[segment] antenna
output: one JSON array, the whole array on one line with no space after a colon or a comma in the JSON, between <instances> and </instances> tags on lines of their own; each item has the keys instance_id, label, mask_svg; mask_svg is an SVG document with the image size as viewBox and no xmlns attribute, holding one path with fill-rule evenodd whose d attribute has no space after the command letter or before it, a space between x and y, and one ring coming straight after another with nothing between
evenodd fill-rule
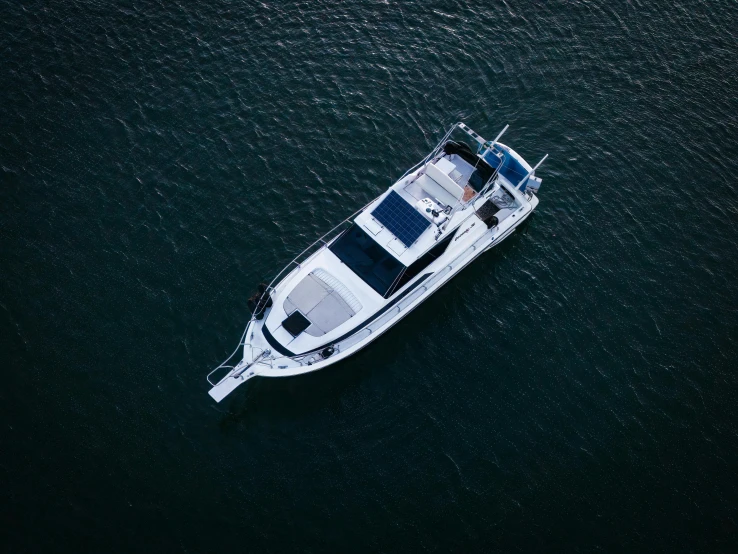
<instances>
[{"instance_id":1,"label":"antenna","mask_svg":"<svg viewBox=\"0 0 738 554\"><path fill-rule=\"evenodd\" d=\"M547 159L548 155L547 153L533 168L531 172L531 174L534 173L537 168Z\"/></svg>"},{"instance_id":2,"label":"antenna","mask_svg":"<svg viewBox=\"0 0 738 554\"><path fill-rule=\"evenodd\" d=\"M494 144L498 142L498 141L506 131L509 127L509 124L507 124L492 142L492 144Z\"/></svg>"},{"instance_id":3,"label":"antenna","mask_svg":"<svg viewBox=\"0 0 738 554\"><path fill-rule=\"evenodd\" d=\"M536 169L547 159L548 155L547 153L531 170L531 171L526 174L524 178L520 181L516 187L516 189L520 189L521 185L532 175L533 175Z\"/></svg>"}]
</instances>

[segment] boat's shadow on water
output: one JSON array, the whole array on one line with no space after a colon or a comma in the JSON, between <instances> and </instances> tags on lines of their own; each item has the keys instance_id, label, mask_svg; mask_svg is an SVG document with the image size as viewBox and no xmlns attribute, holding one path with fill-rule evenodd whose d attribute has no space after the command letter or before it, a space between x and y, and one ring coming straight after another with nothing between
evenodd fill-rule
<instances>
[{"instance_id":1,"label":"boat's shadow on water","mask_svg":"<svg viewBox=\"0 0 738 554\"><path fill-rule=\"evenodd\" d=\"M499 246L483 255L455 277L422 305L400 322L394 328L358 353L332 366L315 372L286 378L272 378L258 377L241 386L234 395L218 407L224 413L219 424L224 431L253 424L263 419L270 422L295 421L328 408L340 411L342 407L341 403L347 392L358 389L371 371L384 368L397 359L395 349L384 344L393 341L392 332L403 334L403 329L424 322L431 326L439 324L438 310L431 305L435 300L443 302L444 298L457 302L469 301L469 285L478 283L493 266L512 252L523 235L527 234L533 215L521 224L517 231ZM400 348L406 344L406 340L394 338L400 342L389 346Z\"/></svg>"}]
</instances>

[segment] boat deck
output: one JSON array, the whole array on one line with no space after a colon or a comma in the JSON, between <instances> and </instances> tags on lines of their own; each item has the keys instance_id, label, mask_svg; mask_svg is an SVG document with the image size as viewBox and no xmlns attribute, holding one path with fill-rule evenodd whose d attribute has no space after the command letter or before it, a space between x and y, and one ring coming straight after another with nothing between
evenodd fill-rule
<instances>
[{"instance_id":1,"label":"boat deck","mask_svg":"<svg viewBox=\"0 0 738 554\"><path fill-rule=\"evenodd\" d=\"M235 354L208 375L212 397L219 402L240 384L257 375L275 377L301 374L333 364L367 345L396 323L480 254L506 238L538 205L537 192L541 180L533 175L537 166L532 168L515 151L498 141L502 133L493 141L487 141L460 123L453 127L432 152L391 186L387 191L304 250L266 288L269 300L266 309L254 314L241 339L243 357L235 366L228 364ZM473 139L472 144L448 139L456 127ZM221 370L229 372L218 381L213 383L212 375Z\"/></svg>"},{"instance_id":2,"label":"boat deck","mask_svg":"<svg viewBox=\"0 0 738 554\"><path fill-rule=\"evenodd\" d=\"M422 168L405 183L400 182L395 190L410 203L414 204L418 201L428 198L443 208L447 206L456 207L460 204L464 204L473 199L477 192L468 183L475 168L456 154L446 154L432 164L441 171L435 171Z\"/></svg>"}]
</instances>

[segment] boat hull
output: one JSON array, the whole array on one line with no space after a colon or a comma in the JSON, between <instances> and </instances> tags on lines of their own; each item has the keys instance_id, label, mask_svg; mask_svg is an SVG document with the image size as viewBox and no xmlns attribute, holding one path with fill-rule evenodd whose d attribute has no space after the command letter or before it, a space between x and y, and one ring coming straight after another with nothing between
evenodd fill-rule
<instances>
[{"instance_id":1,"label":"boat hull","mask_svg":"<svg viewBox=\"0 0 738 554\"><path fill-rule=\"evenodd\" d=\"M317 351L294 357L286 357L262 361L257 359L259 355L272 348L261 329L266 319L251 322L244 335L248 339L244 349L244 359L225 377L209 391L210 396L219 402L244 382L256 376L269 377L289 377L317 371L344 360L366 347L388 331L477 258L506 239L532 214L538 203L537 197L532 196L529 210L525 212L515 224L501 233L495 233L495 229L489 229L474 240L445 265L431 273L420 277L417 286L410 290L395 303L385 308L379 315L369 319L349 337L343 337L330 345L335 351L328 357L324 357Z\"/></svg>"}]
</instances>

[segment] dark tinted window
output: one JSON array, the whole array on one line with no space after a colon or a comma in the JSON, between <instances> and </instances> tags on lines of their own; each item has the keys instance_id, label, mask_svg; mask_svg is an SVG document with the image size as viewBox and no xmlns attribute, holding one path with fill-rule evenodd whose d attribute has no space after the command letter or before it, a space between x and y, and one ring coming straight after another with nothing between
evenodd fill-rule
<instances>
[{"instance_id":1,"label":"dark tinted window","mask_svg":"<svg viewBox=\"0 0 738 554\"><path fill-rule=\"evenodd\" d=\"M389 295L393 294L421 272L444 252L458 229L455 230L434 246L425 254L409 266L407 268Z\"/></svg>"},{"instance_id":2,"label":"dark tinted window","mask_svg":"<svg viewBox=\"0 0 738 554\"><path fill-rule=\"evenodd\" d=\"M361 228L354 224L351 228L338 238L330 247L331 251L357 275L383 297L406 267L377 243Z\"/></svg>"}]
</instances>

